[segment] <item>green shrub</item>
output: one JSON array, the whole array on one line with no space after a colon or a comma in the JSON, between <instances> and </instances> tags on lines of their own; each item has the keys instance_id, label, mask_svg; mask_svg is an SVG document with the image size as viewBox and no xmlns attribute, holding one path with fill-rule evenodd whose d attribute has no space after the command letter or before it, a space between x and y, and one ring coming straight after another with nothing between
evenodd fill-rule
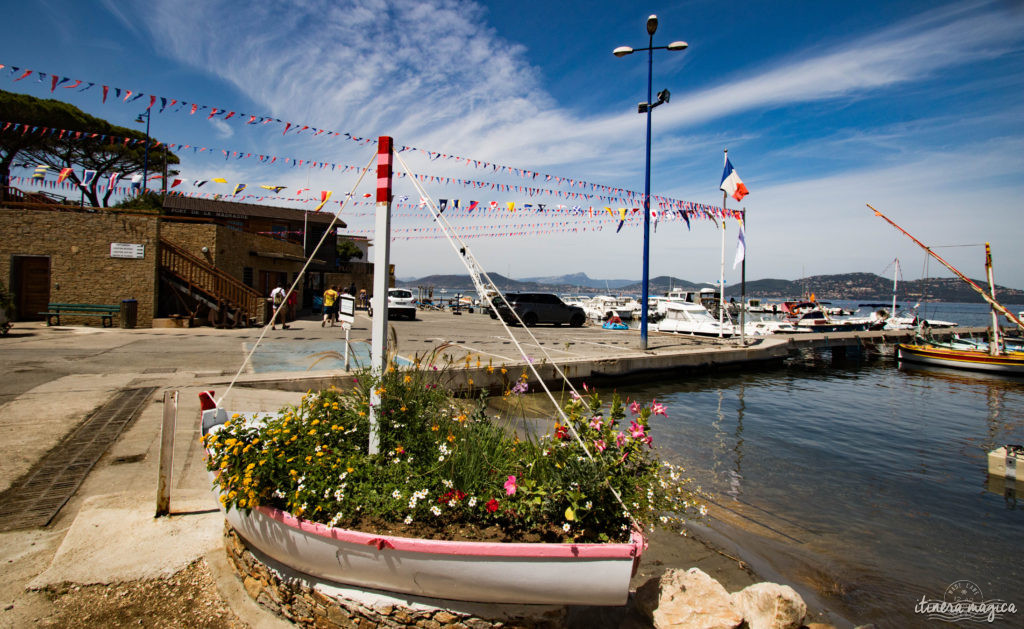
<instances>
[{"instance_id":1,"label":"green shrub","mask_svg":"<svg viewBox=\"0 0 1024 629\"><path fill-rule=\"evenodd\" d=\"M615 393L606 405L594 391L565 404L568 425L556 421L550 433L539 437L513 430L512 419L486 416L486 399L461 400L440 384L444 372L418 365L409 369L388 368L379 378L362 371L349 390L330 389L306 395L298 406L285 408L270 420L255 423L237 415L203 440L211 454L207 466L218 473L215 481L225 507L249 510L260 505L270 505L311 521L355 529L385 525L393 532L444 538L453 528L472 538L591 542L628 540L634 521L641 527L678 524L703 509L689 480L682 477L679 469L655 459L648 421L653 413L665 413L662 405L633 403L627 408ZM379 392L379 454L368 455L370 393ZM505 392L513 398L528 389L525 375Z\"/></svg>"}]
</instances>

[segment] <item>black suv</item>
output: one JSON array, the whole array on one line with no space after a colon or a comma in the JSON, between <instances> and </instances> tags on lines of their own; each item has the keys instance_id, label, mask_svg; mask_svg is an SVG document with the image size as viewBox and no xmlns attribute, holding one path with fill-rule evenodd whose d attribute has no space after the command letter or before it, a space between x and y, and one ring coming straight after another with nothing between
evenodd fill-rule
<instances>
[{"instance_id":1,"label":"black suv","mask_svg":"<svg viewBox=\"0 0 1024 629\"><path fill-rule=\"evenodd\" d=\"M500 315L506 323L518 323L515 316L509 311L513 308L525 325L532 326L541 323L549 323L559 325L566 323L574 327L581 327L586 322L586 314L582 308L565 304L557 295L549 293L512 293L504 296L504 301L500 296L493 299L496 311L492 311L491 318L496 319Z\"/></svg>"}]
</instances>

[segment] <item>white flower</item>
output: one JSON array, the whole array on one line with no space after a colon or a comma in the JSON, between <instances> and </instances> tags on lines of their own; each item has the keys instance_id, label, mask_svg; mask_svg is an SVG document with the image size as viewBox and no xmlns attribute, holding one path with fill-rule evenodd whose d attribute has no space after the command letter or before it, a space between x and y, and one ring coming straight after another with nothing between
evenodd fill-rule
<instances>
[{"instance_id":1,"label":"white flower","mask_svg":"<svg viewBox=\"0 0 1024 629\"><path fill-rule=\"evenodd\" d=\"M707 514L708 510L706 506L707 505L701 505L699 508L699 512L701 516L705 516Z\"/></svg>"},{"instance_id":2,"label":"white flower","mask_svg":"<svg viewBox=\"0 0 1024 629\"><path fill-rule=\"evenodd\" d=\"M449 480L443 480L442 482L446 488L452 488L453 486L453 481Z\"/></svg>"},{"instance_id":3,"label":"white flower","mask_svg":"<svg viewBox=\"0 0 1024 629\"><path fill-rule=\"evenodd\" d=\"M568 523L564 523L562 528L564 532L569 532L571 528L570 524Z\"/></svg>"},{"instance_id":4,"label":"white flower","mask_svg":"<svg viewBox=\"0 0 1024 629\"><path fill-rule=\"evenodd\" d=\"M468 502L468 506L472 508L476 506L477 502L477 500L475 496L473 496L469 498Z\"/></svg>"},{"instance_id":5,"label":"white flower","mask_svg":"<svg viewBox=\"0 0 1024 629\"><path fill-rule=\"evenodd\" d=\"M400 499L401 497L401 493L399 490L395 489L392 493L392 497L395 499Z\"/></svg>"},{"instance_id":6,"label":"white flower","mask_svg":"<svg viewBox=\"0 0 1024 629\"><path fill-rule=\"evenodd\" d=\"M435 516L440 516L441 512L440 508L436 505L431 507L430 512Z\"/></svg>"},{"instance_id":7,"label":"white flower","mask_svg":"<svg viewBox=\"0 0 1024 629\"><path fill-rule=\"evenodd\" d=\"M404 523L407 524L407 525L412 523L413 519L411 515L409 515L404 519Z\"/></svg>"}]
</instances>

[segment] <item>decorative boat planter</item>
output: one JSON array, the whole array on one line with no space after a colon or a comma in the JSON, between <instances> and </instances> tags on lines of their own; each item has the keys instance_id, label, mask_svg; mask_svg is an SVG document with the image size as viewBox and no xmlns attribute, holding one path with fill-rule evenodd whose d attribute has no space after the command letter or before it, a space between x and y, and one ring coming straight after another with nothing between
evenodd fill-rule
<instances>
[{"instance_id":1,"label":"decorative boat planter","mask_svg":"<svg viewBox=\"0 0 1024 629\"><path fill-rule=\"evenodd\" d=\"M618 606L627 603L629 582L646 544L642 536L636 532L629 543L499 543L448 541L390 536L343 529L303 520L275 508L261 506L246 513L233 508L225 512L230 526L258 551L302 573L333 582L388 591L451 600L497 603ZM222 409L203 410L203 434L227 420L228 414ZM259 422L259 413L247 416Z\"/></svg>"}]
</instances>

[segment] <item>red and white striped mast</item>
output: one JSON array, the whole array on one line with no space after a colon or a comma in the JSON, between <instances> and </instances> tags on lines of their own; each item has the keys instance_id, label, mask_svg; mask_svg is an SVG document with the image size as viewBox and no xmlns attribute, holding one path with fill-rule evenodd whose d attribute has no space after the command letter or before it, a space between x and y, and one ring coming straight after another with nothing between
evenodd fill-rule
<instances>
[{"instance_id":1,"label":"red and white striped mast","mask_svg":"<svg viewBox=\"0 0 1024 629\"><path fill-rule=\"evenodd\" d=\"M390 136L380 136L378 142L376 207L374 242L374 262L372 308L375 315L371 321L371 371L378 376L384 373L387 350L387 334L388 318L387 297L390 266L390 233L393 165L393 142ZM369 454L379 453L379 428L377 418L377 410L380 406L380 395L377 388L372 388L370 395L369 422Z\"/></svg>"}]
</instances>

